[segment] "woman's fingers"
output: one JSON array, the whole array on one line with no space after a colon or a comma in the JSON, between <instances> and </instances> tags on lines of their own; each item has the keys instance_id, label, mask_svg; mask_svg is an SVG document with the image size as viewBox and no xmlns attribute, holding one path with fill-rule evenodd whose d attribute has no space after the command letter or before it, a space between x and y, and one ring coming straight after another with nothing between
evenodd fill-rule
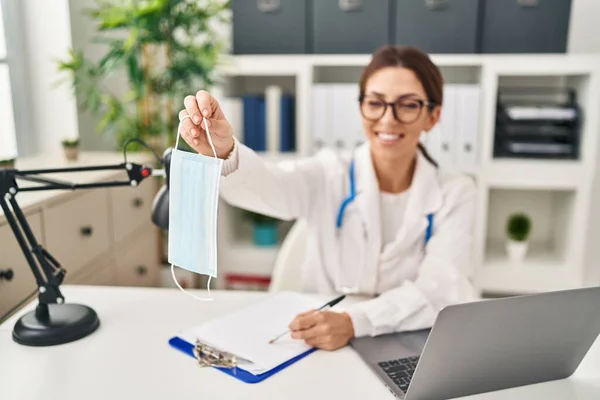
<instances>
[{"instance_id":1,"label":"woman's fingers","mask_svg":"<svg viewBox=\"0 0 600 400\"><path fill-rule=\"evenodd\" d=\"M187 115L189 115L194 124L198 125L201 121L201 114L198 105L196 97L192 96L193 95L189 95L184 98L184 104L186 108Z\"/></svg>"},{"instance_id":2,"label":"woman's fingers","mask_svg":"<svg viewBox=\"0 0 600 400\"><path fill-rule=\"evenodd\" d=\"M204 90L199 90L196 95L196 100L198 108L200 111L201 116L208 118L212 117L214 112L218 106L215 99L210 95L210 93Z\"/></svg>"},{"instance_id":3,"label":"woman's fingers","mask_svg":"<svg viewBox=\"0 0 600 400\"><path fill-rule=\"evenodd\" d=\"M187 135L192 139L197 138L200 134L198 127L194 124L190 118L185 118L181 121L180 126L180 133L183 134Z\"/></svg>"},{"instance_id":4,"label":"woman's fingers","mask_svg":"<svg viewBox=\"0 0 600 400\"><path fill-rule=\"evenodd\" d=\"M319 313L310 313L305 315L299 315L290 323L289 328L292 331L296 331L303 330L311 328L321 321L322 315Z\"/></svg>"}]
</instances>

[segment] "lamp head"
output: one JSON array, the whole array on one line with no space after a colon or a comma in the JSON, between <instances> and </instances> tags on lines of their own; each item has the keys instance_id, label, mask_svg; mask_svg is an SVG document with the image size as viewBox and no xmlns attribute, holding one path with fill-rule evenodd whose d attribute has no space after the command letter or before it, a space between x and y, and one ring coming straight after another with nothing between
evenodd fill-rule
<instances>
[{"instance_id":1,"label":"lamp head","mask_svg":"<svg viewBox=\"0 0 600 400\"><path fill-rule=\"evenodd\" d=\"M152 221L155 225L164 230L168 230L169 224L169 196L170 174L170 165L173 148L169 147L164 152L162 158L162 163L164 167L166 180L166 184L161 187L154 199L152 207Z\"/></svg>"}]
</instances>

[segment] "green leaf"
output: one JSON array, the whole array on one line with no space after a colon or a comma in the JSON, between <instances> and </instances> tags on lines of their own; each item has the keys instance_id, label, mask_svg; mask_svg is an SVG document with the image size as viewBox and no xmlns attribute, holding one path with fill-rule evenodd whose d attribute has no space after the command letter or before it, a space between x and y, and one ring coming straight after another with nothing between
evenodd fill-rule
<instances>
[{"instance_id":1,"label":"green leaf","mask_svg":"<svg viewBox=\"0 0 600 400\"><path fill-rule=\"evenodd\" d=\"M99 32L91 41L106 48L98 61L89 61L83 53L70 49L64 59L57 61L57 70L65 73L66 78L58 83L71 85L79 107L100 117L96 130L102 134L113 135L119 140L126 137L142 137L158 135L174 138L178 106L167 112L165 106L169 100L173 104L180 104L186 95L200 88L207 88L214 83L214 71L217 67L223 46L222 39L211 28L214 22L230 19L230 2L207 0L200 2L185 0L96 0L95 7L86 11L98 27ZM150 60L147 75L142 64L142 51L146 45L171 48L171 59L166 61L159 58ZM105 79L121 71L127 78L126 94L118 97L105 87ZM152 93L150 123L146 126L144 115L137 107ZM118 33L117 39L108 33Z\"/></svg>"}]
</instances>

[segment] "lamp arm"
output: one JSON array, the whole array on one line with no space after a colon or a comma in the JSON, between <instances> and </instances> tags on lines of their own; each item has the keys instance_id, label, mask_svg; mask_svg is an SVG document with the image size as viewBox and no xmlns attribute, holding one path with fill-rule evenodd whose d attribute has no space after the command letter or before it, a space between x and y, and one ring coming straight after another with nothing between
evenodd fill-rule
<instances>
[{"instance_id":1,"label":"lamp arm","mask_svg":"<svg viewBox=\"0 0 600 400\"><path fill-rule=\"evenodd\" d=\"M37 283L39 304L36 310L36 317L42 321L48 318L48 305L55 303L60 304L64 303L64 298L61 293L60 288L66 273L58 261L38 242L23 212L19 206L16 199L18 192L53 190L71 190L121 186L138 186L141 181L150 176L161 175L160 171L139 164L127 162L120 164L80 167L32 170L0 169L0 205L33 274ZM128 175L127 180L87 183L83 184L67 182L38 176L47 174L71 172L82 172L124 169ZM39 186L18 187L17 180L21 180L38 183Z\"/></svg>"}]
</instances>

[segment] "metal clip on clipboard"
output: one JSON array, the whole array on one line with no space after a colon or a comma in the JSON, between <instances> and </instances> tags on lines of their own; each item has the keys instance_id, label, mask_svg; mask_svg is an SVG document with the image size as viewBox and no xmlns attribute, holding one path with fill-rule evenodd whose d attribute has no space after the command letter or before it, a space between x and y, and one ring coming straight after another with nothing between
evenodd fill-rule
<instances>
[{"instance_id":1,"label":"metal clip on clipboard","mask_svg":"<svg viewBox=\"0 0 600 400\"><path fill-rule=\"evenodd\" d=\"M238 357L230 353L222 351L216 348L201 342L197 339L193 352L197 360L200 367L207 367L230 368L235 369L238 365Z\"/></svg>"}]
</instances>

